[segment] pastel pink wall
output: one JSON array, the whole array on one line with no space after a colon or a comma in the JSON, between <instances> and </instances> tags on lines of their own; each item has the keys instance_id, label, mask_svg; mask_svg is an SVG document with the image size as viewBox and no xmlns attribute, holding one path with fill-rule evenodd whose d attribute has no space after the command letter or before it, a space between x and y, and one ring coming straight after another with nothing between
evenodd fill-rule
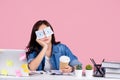
<instances>
[{"instance_id":1,"label":"pastel pink wall","mask_svg":"<svg viewBox=\"0 0 120 80\"><path fill-rule=\"evenodd\" d=\"M69 46L69 47L72 51L79 59L84 65L88 63L90 63L89 58L93 58L99 63L104 57L107 61L108 60L120 61L120 0L0 0L0 48L15 49L24 49L28 43L29 41L31 30L33 25L37 20L41 19L45 19L49 21L52 25L54 29L55 33L56 39Z\"/></svg>"}]
</instances>

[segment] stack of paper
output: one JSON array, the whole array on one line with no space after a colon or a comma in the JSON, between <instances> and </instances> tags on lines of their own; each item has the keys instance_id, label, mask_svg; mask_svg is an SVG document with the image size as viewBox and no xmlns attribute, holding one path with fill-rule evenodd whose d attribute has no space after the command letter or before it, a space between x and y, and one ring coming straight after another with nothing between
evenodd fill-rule
<instances>
[{"instance_id":1,"label":"stack of paper","mask_svg":"<svg viewBox=\"0 0 120 80\"><path fill-rule=\"evenodd\" d=\"M102 65L102 67L106 68L105 69L105 77L114 78L120 78L120 62L103 62Z\"/></svg>"}]
</instances>

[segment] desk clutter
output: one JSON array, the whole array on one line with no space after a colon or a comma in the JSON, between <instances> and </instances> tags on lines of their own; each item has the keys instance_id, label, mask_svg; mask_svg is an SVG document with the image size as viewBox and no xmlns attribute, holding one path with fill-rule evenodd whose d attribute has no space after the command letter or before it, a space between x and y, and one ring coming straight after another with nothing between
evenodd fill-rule
<instances>
[{"instance_id":1,"label":"desk clutter","mask_svg":"<svg viewBox=\"0 0 120 80\"><path fill-rule=\"evenodd\" d=\"M108 78L119 78L120 80L120 62L116 62L108 61L110 62L107 61L102 63L102 67L104 67L105 71L105 75L104 76Z\"/></svg>"},{"instance_id":2,"label":"desk clutter","mask_svg":"<svg viewBox=\"0 0 120 80\"><path fill-rule=\"evenodd\" d=\"M90 58L90 60L93 64L93 72L91 71L90 73L90 70L88 74L86 71L81 75L87 76L85 77L100 77L111 78L115 78L120 79L120 62L117 62L113 61L115 62L111 61L105 61L105 59L103 59L101 63L97 64L99 63L96 63L94 59ZM89 74L89 76L86 75ZM77 73L77 75L78 75L78 74ZM92 76L90 76L90 75L91 75Z\"/></svg>"},{"instance_id":3,"label":"desk clutter","mask_svg":"<svg viewBox=\"0 0 120 80\"><path fill-rule=\"evenodd\" d=\"M31 71L29 75L37 75L35 74L42 75L46 74L51 75L63 75L70 76L74 76L74 72L70 73L63 73L59 70L52 70L50 71Z\"/></svg>"},{"instance_id":4,"label":"desk clutter","mask_svg":"<svg viewBox=\"0 0 120 80\"><path fill-rule=\"evenodd\" d=\"M104 77L105 73L105 71L103 67L102 68L102 63L98 64L96 63L94 59L90 58L90 59L94 66L94 70L93 75L95 77ZM103 63L105 59L103 59L102 61Z\"/></svg>"},{"instance_id":5,"label":"desk clutter","mask_svg":"<svg viewBox=\"0 0 120 80\"><path fill-rule=\"evenodd\" d=\"M90 58L90 59L94 66L93 76L95 77L99 77L112 78L116 78L120 79L120 62L110 61L105 61L105 59L102 60L101 64L96 64L95 60Z\"/></svg>"},{"instance_id":6,"label":"desk clutter","mask_svg":"<svg viewBox=\"0 0 120 80\"><path fill-rule=\"evenodd\" d=\"M90 64L89 64L85 66L85 70L83 73L83 69L81 64L76 66L76 68L74 72L70 73L63 73L59 70L53 70L44 72L46 71L29 71L28 66L26 59L26 57L25 50L16 50L12 49L8 50L10 49L3 50L5 49L0 49L0 75L7 76L15 76L20 77L25 76L29 76L37 74L40 75L44 74L55 75L61 75L72 76L81 77L85 76L90 78L91 77L99 77L114 78L119 78L120 80L120 62L108 62L103 59L101 63L99 64L96 63L94 59L90 58L90 60L93 64L93 66ZM69 60L68 61L69 63Z\"/></svg>"}]
</instances>

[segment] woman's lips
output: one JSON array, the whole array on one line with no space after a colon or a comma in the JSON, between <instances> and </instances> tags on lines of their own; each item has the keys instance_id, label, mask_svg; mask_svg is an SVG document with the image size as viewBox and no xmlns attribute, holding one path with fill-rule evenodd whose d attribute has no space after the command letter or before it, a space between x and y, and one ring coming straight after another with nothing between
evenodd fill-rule
<instances>
[{"instance_id":1,"label":"woman's lips","mask_svg":"<svg viewBox=\"0 0 120 80\"><path fill-rule=\"evenodd\" d=\"M44 41L48 41L48 39L44 39Z\"/></svg>"}]
</instances>

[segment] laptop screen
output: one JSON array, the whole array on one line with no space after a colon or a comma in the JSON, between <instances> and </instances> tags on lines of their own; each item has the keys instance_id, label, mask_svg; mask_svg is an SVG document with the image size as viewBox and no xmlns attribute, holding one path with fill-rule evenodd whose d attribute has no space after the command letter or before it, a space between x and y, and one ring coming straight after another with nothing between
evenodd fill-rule
<instances>
[{"instance_id":1,"label":"laptop screen","mask_svg":"<svg viewBox=\"0 0 120 80\"><path fill-rule=\"evenodd\" d=\"M0 75L10 76L8 75L13 76L29 76L29 70L27 64L26 55L25 50L11 49L0 49Z\"/></svg>"}]
</instances>

